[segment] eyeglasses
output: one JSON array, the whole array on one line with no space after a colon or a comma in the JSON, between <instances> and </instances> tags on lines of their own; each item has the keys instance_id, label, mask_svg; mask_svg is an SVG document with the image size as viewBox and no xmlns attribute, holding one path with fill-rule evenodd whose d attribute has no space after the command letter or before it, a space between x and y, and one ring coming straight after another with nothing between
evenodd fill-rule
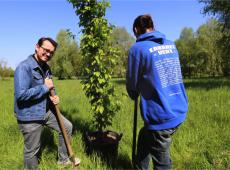
<instances>
[{"instance_id":1,"label":"eyeglasses","mask_svg":"<svg viewBox=\"0 0 230 170\"><path fill-rule=\"evenodd\" d=\"M40 46L48 55L49 53L51 57L52 56L54 55L54 51L52 51L42 46Z\"/></svg>"}]
</instances>

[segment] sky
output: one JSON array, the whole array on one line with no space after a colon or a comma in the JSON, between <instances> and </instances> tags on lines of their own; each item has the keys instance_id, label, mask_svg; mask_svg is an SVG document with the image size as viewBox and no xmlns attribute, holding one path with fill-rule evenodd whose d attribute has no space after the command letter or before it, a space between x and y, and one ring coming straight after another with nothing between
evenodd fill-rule
<instances>
[{"instance_id":1,"label":"sky","mask_svg":"<svg viewBox=\"0 0 230 170\"><path fill-rule=\"evenodd\" d=\"M26 59L29 55L34 53L35 46L39 38L43 36L47 36L56 39L58 32L62 29L69 29L75 35L79 41L81 34L78 25L79 20L72 5L66 0L0 0L0 60L6 61L8 66L14 69L22 60ZM203 4L198 3L198 0L110 0L111 7L106 10L106 17L111 24L120 27L124 27L132 36L132 25L134 20L138 15L147 14L151 14L156 30L157 30L165 34L167 38L174 41L179 38L181 32L184 27L191 27L195 32L199 27L199 26L205 23L209 17L202 14Z\"/></svg>"}]
</instances>

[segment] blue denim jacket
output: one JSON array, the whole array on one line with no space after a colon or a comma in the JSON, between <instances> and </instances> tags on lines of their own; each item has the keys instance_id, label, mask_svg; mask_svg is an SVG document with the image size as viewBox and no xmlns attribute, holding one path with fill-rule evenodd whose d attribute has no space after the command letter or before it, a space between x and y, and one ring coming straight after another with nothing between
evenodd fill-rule
<instances>
[{"instance_id":1,"label":"blue denim jacket","mask_svg":"<svg viewBox=\"0 0 230 170\"><path fill-rule=\"evenodd\" d=\"M43 70L41 68L35 59L33 55L30 55L27 59L21 62L16 69L14 75L14 109L17 119L21 121L43 120L46 112L47 99L48 97L49 91L48 87L44 85L44 79L47 77L51 77L51 72L49 66L45 63Z\"/></svg>"}]
</instances>

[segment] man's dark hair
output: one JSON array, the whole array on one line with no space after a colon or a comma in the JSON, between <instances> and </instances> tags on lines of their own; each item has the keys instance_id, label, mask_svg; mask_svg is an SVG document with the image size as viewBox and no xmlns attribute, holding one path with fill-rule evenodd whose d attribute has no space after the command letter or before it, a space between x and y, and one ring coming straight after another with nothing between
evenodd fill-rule
<instances>
[{"instance_id":1,"label":"man's dark hair","mask_svg":"<svg viewBox=\"0 0 230 170\"><path fill-rule=\"evenodd\" d=\"M154 26L151 16L148 14L144 14L146 15L141 15L137 17L134 21L133 26L133 30L134 34L136 32L135 29L135 28L137 29L139 34L144 34L146 31L146 29L151 28L154 30Z\"/></svg>"},{"instance_id":2,"label":"man's dark hair","mask_svg":"<svg viewBox=\"0 0 230 170\"><path fill-rule=\"evenodd\" d=\"M55 48L55 50L58 45L58 43L51 38L49 37L41 37L38 41L38 43L37 44L41 47L44 41L49 41Z\"/></svg>"}]
</instances>

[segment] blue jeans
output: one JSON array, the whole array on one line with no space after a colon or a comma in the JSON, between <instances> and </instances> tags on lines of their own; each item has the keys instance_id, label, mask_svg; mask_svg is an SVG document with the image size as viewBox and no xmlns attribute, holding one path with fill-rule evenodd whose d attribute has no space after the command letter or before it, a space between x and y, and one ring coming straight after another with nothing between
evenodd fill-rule
<instances>
[{"instance_id":1,"label":"blue jeans","mask_svg":"<svg viewBox=\"0 0 230 170\"><path fill-rule=\"evenodd\" d=\"M139 131L137 150L137 169L148 170L149 168L149 164L150 158L151 158L153 162L154 170L168 170L172 169L172 165L170 157L169 148L172 140L171 135L175 132L177 128L168 129L164 130L158 131L149 130L144 127Z\"/></svg>"},{"instance_id":2,"label":"blue jeans","mask_svg":"<svg viewBox=\"0 0 230 170\"><path fill-rule=\"evenodd\" d=\"M48 111L45 116L45 120L44 121L40 121L24 122L18 121L18 124L19 128L23 135L24 139L24 165L26 169L30 169L33 170L38 168L38 156L40 148L40 139L42 131L44 125L49 127L53 129L58 132L59 136L58 153L58 155L59 161L63 162L67 160L68 158L67 148L66 147L63 136L59 127L58 123L54 114L51 110L48 110ZM72 123L63 116L62 115L63 122L68 135L71 139L72 129Z\"/></svg>"}]
</instances>

